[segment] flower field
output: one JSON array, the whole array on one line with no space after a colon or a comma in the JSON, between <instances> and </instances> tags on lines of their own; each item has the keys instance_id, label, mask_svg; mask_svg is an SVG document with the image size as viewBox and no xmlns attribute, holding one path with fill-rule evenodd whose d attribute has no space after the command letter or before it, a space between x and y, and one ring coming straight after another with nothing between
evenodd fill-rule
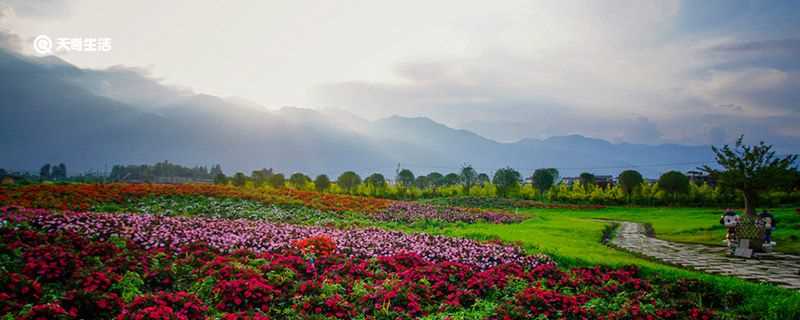
<instances>
[{"instance_id":1,"label":"flower field","mask_svg":"<svg viewBox=\"0 0 800 320\"><path fill-rule=\"evenodd\" d=\"M52 212L46 209L21 209L12 207L1 209L6 219L16 223L26 222L49 232L67 231L103 239L119 236L130 240L146 249L165 248L173 250L195 242L207 243L210 247L227 252L245 248L256 252L273 252L285 249L295 241L321 234L331 237L337 243L339 252L358 257L373 257L413 252L430 261L453 261L485 269L502 263L512 263L532 267L547 259L545 256L528 256L518 247L489 243L482 243L472 240L416 233L405 233L374 228L364 229L342 229L269 223L265 221L241 219L218 219L194 217L168 217L145 214L121 214L78 212Z\"/></svg>"},{"instance_id":2,"label":"flower field","mask_svg":"<svg viewBox=\"0 0 800 320\"><path fill-rule=\"evenodd\" d=\"M435 206L409 202L297 190L289 188L273 189L251 189L226 186L197 184L166 185L158 184L68 184L58 185L38 184L17 188L0 188L0 205L13 205L30 208L43 208L65 210L89 210L97 206L111 203L124 204L132 200L150 197L179 196L200 196L247 200L256 202L269 206L299 206L330 213L352 212L362 214L368 218L380 221L390 221L409 222L421 220L439 220L449 222L467 222L484 221L492 223L511 223L521 221L523 217L507 212L448 206Z\"/></svg>"},{"instance_id":3,"label":"flower field","mask_svg":"<svg viewBox=\"0 0 800 320\"><path fill-rule=\"evenodd\" d=\"M4 208L0 234L0 316L16 319L367 319L452 318L468 310L474 318L505 319L711 319L714 307L726 302L705 295L702 283L691 281L668 282L641 278L636 269L577 268L563 271L540 258L523 257L514 247L387 232L378 236L377 230L339 231L321 228L263 224L256 221L183 217L157 217L149 215L99 214ZM392 249L405 244L421 254ZM435 246L441 250L425 251L424 246ZM261 240L253 234L260 233L268 240Z\"/></svg>"}]
</instances>

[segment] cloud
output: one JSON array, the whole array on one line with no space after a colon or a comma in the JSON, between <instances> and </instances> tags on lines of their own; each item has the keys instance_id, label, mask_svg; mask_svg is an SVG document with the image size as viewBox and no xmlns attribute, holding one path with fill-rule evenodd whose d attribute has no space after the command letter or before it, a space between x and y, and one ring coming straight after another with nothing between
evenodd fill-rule
<instances>
[{"instance_id":1,"label":"cloud","mask_svg":"<svg viewBox=\"0 0 800 320\"><path fill-rule=\"evenodd\" d=\"M22 40L18 35L0 30L0 49L4 49L13 52L18 52L22 50Z\"/></svg>"},{"instance_id":2,"label":"cloud","mask_svg":"<svg viewBox=\"0 0 800 320\"><path fill-rule=\"evenodd\" d=\"M69 14L69 8L68 1L64 0L0 0L0 8L11 8L16 16L31 18L53 18L63 16Z\"/></svg>"},{"instance_id":3,"label":"cloud","mask_svg":"<svg viewBox=\"0 0 800 320\"><path fill-rule=\"evenodd\" d=\"M710 49L712 51L730 53L749 53L753 52L762 53L775 53L796 54L800 54L800 39L792 38L786 39L751 41L721 44Z\"/></svg>"}]
</instances>

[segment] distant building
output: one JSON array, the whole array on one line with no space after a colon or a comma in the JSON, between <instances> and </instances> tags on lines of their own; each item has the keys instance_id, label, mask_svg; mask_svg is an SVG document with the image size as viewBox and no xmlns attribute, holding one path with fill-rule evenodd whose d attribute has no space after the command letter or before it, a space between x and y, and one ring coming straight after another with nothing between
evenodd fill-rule
<instances>
[{"instance_id":1,"label":"distant building","mask_svg":"<svg viewBox=\"0 0 800 320\"><path fill-rule=\"evenodd\" d=\"M687 175L689 179L689 181L698 185L701 185L706 183L710 186L715 186L716 182L714 178L709 175L699 171L689 170L691 171L687 171Z\"/></svg>"},{"instance_id":2,"label":"distant building","mask_svg":"<svg viewBox=\"0 0 800 320\"><path fill-rule=\"evenodd\" d=\"M563 177L561 180L561 182L569 186L573 185L575 183L580 181L580 178L578 177Z\"/></svg>"},{"instance_id":3,"label":"distant building","mask_svg":"<svg viewBox=\"0 0 800 320\"><path fill-rule=\"evenodd\" d=\"M613 176L609 175L596 175L595 178L595 184L603 188L612 187L614 186L615 182L615 180Z\"/></svg>"}]
</instances>

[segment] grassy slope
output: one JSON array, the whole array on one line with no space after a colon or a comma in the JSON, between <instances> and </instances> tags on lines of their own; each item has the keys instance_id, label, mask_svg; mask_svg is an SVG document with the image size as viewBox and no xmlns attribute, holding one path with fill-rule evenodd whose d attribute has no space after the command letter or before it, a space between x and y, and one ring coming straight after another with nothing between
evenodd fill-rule
<instances>
[{"instance_id":1,"label":"grassy slope","mask_svg":"<svg viewBox=\"0 0 800 320\"><path fill-rule=\"evenodd\" d=\"M711 275L670 266L644 259L631 254L610 248L600 243L603 229L607 223L594 220L598 218L647 222L652 223L658 236L677 241L691 241L685 235L697 234L696 230L711 227L718 223L719 213L711 210L693 209L611 208L597 211L537 210L524 211L530 218L521 223L503 225L479 223L475 224L457 224L425 225L412 227L389 224L391 228L421 231L452 236L479 239L499 239L519 243L531 252L544 252L554 257L563 265L590 265L601 264L615 266L634 264L640 266L645 273L653 273L668 279L697 278L711 282L721 290L745 293L748 298L742 304L739 312L761 314L766 318L779 319L800 317L800 293L775 287L771 285L759 284L724 276ZM712 230L707 239L708 243L721 244L721 235L725 230ZM782 225L786 225L783 215L792 213L784 209L779 216Z\"/></svg>"}]
</instances>

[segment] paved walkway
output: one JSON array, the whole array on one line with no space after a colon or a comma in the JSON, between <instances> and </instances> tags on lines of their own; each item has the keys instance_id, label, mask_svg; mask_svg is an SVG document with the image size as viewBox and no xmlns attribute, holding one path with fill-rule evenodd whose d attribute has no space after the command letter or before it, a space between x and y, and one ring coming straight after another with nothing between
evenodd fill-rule
<instances>
[{"instance_id":1,"label":"paved walkway","mask_svg":"<svg viewBox=\"0 0 800 320\"><path fill-rule=\"evenodd\" d=\"M747 259L728 256L726 247L718 247L699 244L687 244L671 242L646 236L644 226L638 223L628 222L621 222L616 236L610 243L619 248L656 259L666 263L690 268L705 272L733 276L748 280L770 282L782 287L793 289L800 289L800 256L776 253L763 255L756 259Z\"/></svg>"}]
</instances>

